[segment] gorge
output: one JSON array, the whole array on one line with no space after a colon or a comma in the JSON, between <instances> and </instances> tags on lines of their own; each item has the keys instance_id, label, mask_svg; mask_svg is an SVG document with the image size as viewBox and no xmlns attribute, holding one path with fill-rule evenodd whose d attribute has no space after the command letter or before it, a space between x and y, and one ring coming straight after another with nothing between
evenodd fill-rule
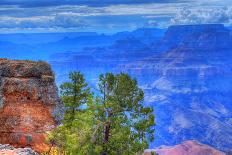
<instances>
[{"instance_id":1,"label":"gorge","mask_svg":"<svg viewBox=\"0 0 232 155\"><path fill-rule=\"evenodd\" d=\"M41 54L51 58L46 59L50 64L56 76L56 84L59 85L66 80L70 71L80 71L85 74L86 79L91 86L95 88L97 78L100 73L111 72L117 73L122 72L128 73L137 79L141 88L145 91L145 105L153 106L155 108L156 122L155 142L149 145L151 149L164 145L169 146L175 146L187 140L195 140L221 151L226 152L232 149L232 107L231 103L232 75L232 34L231 30L221 24L207 24L205 25L182 25L172 26L165 30L144 29L140 29L135 31L119 33L112 35L85 34L90 36L88 37L84 36L64 38L57 42L35 45L28 45L28 50L30 46L45 47L46 50ZM57 97L56 89L53 76L51 69L37 63L24 61L15 61L1 60L2 67L0 71L1 79L1 89L6 93L0 93L3 99L1 105L5 105L0 114L3 124L2 132L10 132L13 138L18 137L18 132L26 133L18 143L14 144L11 139L5 139L0 137L0 143L8 143L18 147L23 147L27 143L26 139L30 140L30 135L36 139L37 132L50 130L57 122L61 118L51 115L59 113L55 105L61 106ZM33 59L41 59L37 57L40 53L34 52L38 54L34 56L23 53L28 56L17 56L23 45L10 47L10 49L17 48L15 56L13 49L11 54L6 58L12 58L25 59L29 57ZM30 109L30 115L38 115L37 111L42 111L43 117L29 118L25 109ZM25 124L20 122L27 122L31 129L30 130L22 131L21 127L25 127ZM19 123L23 126L18 128L9 124L9 122ZM42 144L35 146L32 141L32 148L39 151ZM47 122L47 126L41 126L41 121ZM34 111L34 103L38 106L38 110ZM36 120L34 124L30 125L31 119ZM16 114L11 111L15 108L18 109ZM32 95L26 89L34 90ZM0 51L5 52L4 47L0 47ZM79 40L86 39L83 45ZM6 119L8 114L13 119ZM25 115L19 117L20 112ZM88 47L88 42L92 43ZM44 98L39 97L41 94ZM39 67L43 68L43 72ZM20 104L24 105L19 107Z\"/></svg>"},{"instance_id":2,"label":"gorge","mask_svg":"<svg viewBox=\"0 0 232 155\"><path fill-rule=\"evenodd\" d=\"M228 29L221 24L205 24L201 25L179 25L169 27L163 36L158 40L151 43L145 42L141 40L129 37L116 42L109 46L94 48L86 48L81 52L73 53L67 58L68 53L53 54L53 58L49 61L57 74L57 83L64 81L67 74L70 70L80 70L86 75L87 79L92 86L96 86L96 80L99 74L110 71L116 73L121 72L125 72L136 78L145 92L145 104L153 106L155 111L157 125L155 134L156 140L151 144L151 148L157 147L161 145L175 145L187 140L193 139L221 150L226 151L232 149L232 127L231 120L232 114L231 95L232 83L231 79L232 42L231 30ZM63 59L56 59L55 55L61 58L63 54Z\"/></svg>"}]
</instances>

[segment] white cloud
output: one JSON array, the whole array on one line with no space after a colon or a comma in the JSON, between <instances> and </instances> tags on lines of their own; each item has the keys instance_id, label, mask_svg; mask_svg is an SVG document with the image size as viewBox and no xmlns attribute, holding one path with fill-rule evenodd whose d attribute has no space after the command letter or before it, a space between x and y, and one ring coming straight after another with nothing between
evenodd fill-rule
<instances>
[{"instance_id":1,"label":"white cloud","mask_svg":"<svg viewBox=\"0 0 232 155\"><path fill-rule=\"evenodd\" d=\"M80 27L87 26L87 24L82 20L76 16L65 15L61 14L57 14L54 16L38 16L22 18L14 17L0 17L0 28L56 28L54 27L58 28L60 27L65 28Z\"/></svg>"},{"instance_id":2,"label":"white cloud","mask_svg":"<svg viewBox=\"0 0 232 155\"><path fill-rule=\"evenodd\" d=\"M207 24L216 23L231 24L232 18L232 10L231 8L223 7L224 8L208 9L188 9L184 8L179 10L174 18L172 18L170 23L173 24Z\"/></svg>"},{"instance_id":3,"label":"white cloud","mask_svg":"<svg viewBox=\"0 0 232 155\"><path fill-rule=\"evenodd\" d=\"M98 7L94 6L74 5L61 5L46 7L28 7L24 8L16 5L4 6L0 6L0 28L3 29L40 29L42 28L47 29L65 29L90 27L94 30L98 27L115 28L119 29L123 27L128 28L128 25L133 25L129 27L135 28L143 26L150 27L167 27L173 24L192 24L215 23L220 23L231 24L232 21L230 5L232 7L232 0L193 0L189 2L165 3L150 3L110 5L102 6ZM104 23L103 19L110 16L114 16L121 20L108 19L108 23ZM226 5L229 9L224 9ZM130 19L130 23L125 19Z\"/></svg>"},{"instance_id":4,"label":"white cloud","mask_svg":"<svg viewBox=\"0 0 232 155\"><path fill-rule=\"evenodd\" d=\"M50 21L53 26L58 27L68 28L73 27L86 27L88 26L86 22L87 21L83 21L85 20L79 18L78 16L65 14L58 14Z\"/></svg>"}]
</instances>

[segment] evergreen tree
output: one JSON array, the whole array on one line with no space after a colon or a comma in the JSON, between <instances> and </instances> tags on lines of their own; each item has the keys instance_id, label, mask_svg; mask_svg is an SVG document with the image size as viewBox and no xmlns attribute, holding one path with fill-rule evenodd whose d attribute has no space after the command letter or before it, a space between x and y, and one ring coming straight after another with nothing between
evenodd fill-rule
<instances>
[{"instance_id":1,"label":"evergreen tree","mask_svg":"<svg viewBox=\"0 0 232 155\"><path fill-rule=\"evenodd\" d=\"M62 120L62 124L51 132L49 136L49 142L55 145L64 151L67 155L77 155L88 154L89 150L88 151L89 146L88 142L91 137L90 136L92 132L91 130L93 125L93 121L91 112L87 108L92 101L92 96L89 88L85 80L83 75L79 72L70 72L69 77L70 81L63 83L60 87L61 93L61 98L65 106L65 110L64 119Z\"/></svg>"},{"instance_id":2,"label":"evergreen tree","mask_svg":"<svg viewBox=\"0 0 232 155\"><path fill-rule=\"evenodd\" d=\"M154 127L155 123L154 120L153 109L148 107L143 106L144 93L138 86L137 81L133 79L128 75L123 73L115 75L111 73L109 73L100 76L99 81L100 96L96 104L96 115L95 119L98 119L94 122L101 122L95 126L99 126L97 131L95 135L95 146L100 146L102 155L124 155L141 153L147 148L149 142L153 141L154 137Z\"/></svg>"},{"instance_id":3,"label":"evergreen tree","mask_svg":"<svg viewBox=\"0 0 232 155\"><path fill-rule=\"evenodd\" d=\"M61 98L66 108L66 110L63 123L66 125L68 125L72 126L73 122L74 124L77 119L81 119L75 117L77 113L85 111L85 107L83 106L86 106L91 94L90 95L90 90L87 83L86 82L83 75L79 72L71 72L69 75L70 82L66 82L64 83L60 86L61 94Z\"/></svg>"}]
</instances>

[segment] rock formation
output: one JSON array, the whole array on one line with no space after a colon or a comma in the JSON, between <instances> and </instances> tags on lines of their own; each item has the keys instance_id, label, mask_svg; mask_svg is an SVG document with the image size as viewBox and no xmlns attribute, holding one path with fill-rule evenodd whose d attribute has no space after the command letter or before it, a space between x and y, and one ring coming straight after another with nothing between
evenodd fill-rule
<instances>
[{"instance_id":1,"label":"rock formation","mask_svg":"<svg viewBox=\"0 0 232 155\"><path fill-rule=\"evenodd\" d=\"M54 76L52 71L50 67L51 66L44 62L20 61L13 61L5 59L0 59L0 144L9 144L15 147L30 147L39 152L47 150L48 146L45 141L45 133L55 127L59 120L61 115L61 110L62 105L58 97L57 88L54 82Z\"/></svg>"},{"instance_id":2,"label":"rock formation","mask_svg":"<svg viewBox=\"0 0 232 155\"><path fill-rule=\"evenodd\" d=\"M225 153L224 153L206 145L198 143L199 142L193 141L186 141L181 144L177 145L176 145L172 147L163 147L153 150L154 151L159 155L225 155ZM150 155L151 150L147 150L144 155Z\"/></svg>"},{"instance_id":3,"label":"rock formation","mask_svg":"<svg viewBox=\"0 0 232 155\"><path fill-rule=\"evenodd\" d=\"M19 148L17 149L9 145L1 145L0 143L0 155L39 155L39 154L35 152L30 148Z\"/></svg>"}]
</instances>

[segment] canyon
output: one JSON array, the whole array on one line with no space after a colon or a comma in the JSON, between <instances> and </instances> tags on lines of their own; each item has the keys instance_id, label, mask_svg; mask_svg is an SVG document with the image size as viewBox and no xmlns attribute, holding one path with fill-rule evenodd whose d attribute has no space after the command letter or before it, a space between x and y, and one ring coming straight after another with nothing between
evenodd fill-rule
<instances>
[{"instance_id":1,"label":"canyon","mask_svg":"<svg viewBox=\"0 0 232 155\"><path fill-rule=\"evenodd\" d=\"M231 31L222 24L204 24L200 25L182 25L170 26L161 38L153 42L147 42L142 39L131 37L127 37L115 42L110 46L86 48L82 51L70 54L66 53L54 53L50 62L57 76L57 84L62 83L70 70L80 70L86 77L91 86L96 86L98 75L107 72L113 72L115 73L124 72L129 74L137 79L140 86L145 92L145 105L153 106L155 110L156 120L156 131L155 135L156 139L150 146L152 148L164 145L172 146L187 140L192 139L211 146L219 150L226 151L232 149L232 108L231 101L232 79L231 81L232 67L232 38ZM146 34L145 31L139 33Z\"/></svg>"},{"instance_id":2,"label":"canyon","mask_svg":"<svg viewBox=\"0 0 232 155\"><path fill-rule=\"evenodd\" d=\"M150 148L156 148L163 145L168 146L174 146L180 144L184 141L192 139L224 152L231 150L232 146L232 110L231 100L232 80L231 76L232 72L232 34L231 30L221 24L206 24L204 25L181 25L171 26L166 30L144 29L140 29L130 32L123 32L112 35L90 34L86 34L79 36L73 34L69 34L64 38L58 41L53 38L51 43L44 41L37 44L33 43L29 44L22 49L23 45L19 43L15 45L18 41L13 39L14 44L0 47L0 51L4 52L6 47L11 47L11 53L2 53L5 57L21 59L43 59L46 55L56 76L55 82L50 69L46 69L45 73L38 74L27 73L27 69L31 70L34 63L30 62L28 66L17 73L18 67L11 69L3 67L1 72L5 72L1 79L1 89L6 93L0 93L3 97L5 107L1 111L2 118L7 118L7 113L13 116L13 120L8 120L4 122L21 122L19 118L19 114L27 113L23 107L27 107L34 115L38 115L36 111L42 111L44 118L40 117L38 121L48 119L47 127L30 126L31 130L22 131L21 128L6 126L3 132L10 132L13 138L18 137L16 133L26 132L27 137L24 135L20 143L14 144L8 139L3 143L12 143L13 146L20 147L26 146L27 140L30 140L31 133L50 130L60 119L57 114L63 108L55 108L60 106L59 100L55 92L55 83L58 85L67 80L69 71L80 71L85 74L86 79L91 87L95 88L99 74L107 72L119 73L120 72L125 72L137 79L140 86L145 91L145 105L155 107L156 123L155 141L150 144ZM39 95L31 95L25 89L30 89L37 90L32 94L43 93L44 99L40 99ZM19 113L15 114L9 103L15 103L14 107L18 109ZM39 110L35 110L31 107L32 103L38 103ZM25 115L24 120L30 125L30 117ZM48 88L52 90L50 95L46 92ZM34 52L24 52L29 49L34 49ZM22 40L25 45L29 39ZM35 142L37 135L41 134L33 134ZM11 64L6 60L0 60L3 62ZM18 61L13 61L12 64L18 64ZM31 142L33 148L38 148ZM36 38L36 34L30 35ZM3 42L5 38L0 36ZM20 96L26 96L22 100ZM53 95L54 99L48 98ZM17 92L22 90L23 94ZM46 47L43 52L42 47ZM10 74L6 74L8 69ZM42 135L38 137L44 139ZM39 144L39 148L44 144ZM21 50L25 53L23 56ZM12 96L18 96L17 99ZM48 82L40 82L44 80ZM25 102L29 104L21 104ZM24 83L18 84L23 81ZM20 104L24 105L19 107Z\"/></svg>"}]
</instances>

